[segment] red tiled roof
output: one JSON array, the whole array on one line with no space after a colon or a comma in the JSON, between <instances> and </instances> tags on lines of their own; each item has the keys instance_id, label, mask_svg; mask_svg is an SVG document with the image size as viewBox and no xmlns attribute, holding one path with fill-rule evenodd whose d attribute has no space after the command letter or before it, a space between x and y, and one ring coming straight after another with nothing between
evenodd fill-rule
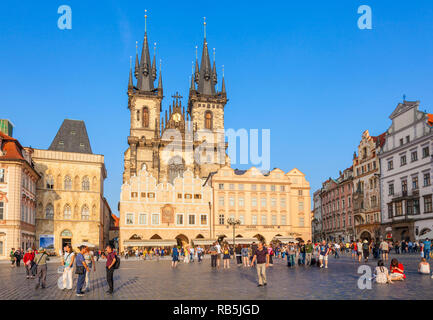
<instances>
[{"instance_id":1,"label":"red tiled roof","mask_svg":"<svg viewBox=\"0 0 433 320\"><path fill-rule=\"evenodd\" d=\"M0 144L1 151L5 154L4 155L0 155L0 159L15 160L13 159L25 160L22 153L23 148L17 140L1 132L0 133L1 146Z\"/></svg>"},{"instance_id":2,"label":"red tiled roof","mask_svg":"<svg viewBox=\"0 0 433 320\"><path fill-rule=\"evenodd\" d=\"M384 145L386 136L386 132L383 133L378 136L372 136L373 141L379 146L377 147L382 147Z\"/></svg>"},{"instance_id":3,"label":"red tiled roof","mask_svg":"<svg viewBox=\"0 0 433 320\"><path fill-rule=\"evenodd\" d=\"M427 114L428 120L428 122L427 122L429 126L433 127L433 114Z\"/></svg>"},{"instance_id":4,"label":"red tiled roof","mask_svg":"<svg viewBox=\"0 0 433 320\"><path fill-rule=\"evenodd\" d=\"M111 214L111 218L112 217L114 221L114 225L115 227L119 227L119 219L120 221L119 217L115 216L117 215Z\"/></svg>"}]
</instances>

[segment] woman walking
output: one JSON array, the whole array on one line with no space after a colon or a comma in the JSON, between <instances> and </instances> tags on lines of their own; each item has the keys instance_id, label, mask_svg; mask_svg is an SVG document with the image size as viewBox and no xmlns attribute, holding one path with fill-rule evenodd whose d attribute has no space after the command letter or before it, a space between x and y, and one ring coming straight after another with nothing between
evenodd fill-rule
<instances>
[{"instance_id":1,"label":"woman walking","mask_svg":"<svg viewBox=\"0 0 433 320\"><path fill-rule=\"evenodd\" d=\"M179 260L179 252L177 247L176 244L173 248L172 253L172 268L176 268L177 265Z\"/></svg>"},{"instance_id":2,"label":"woman walking","mask_svg":"<svg viewBox=\"0 0 433 320\"><path fill-rule=\"evenodd\" d=\"M247 247L247 245L243 245L242 249L241 250L241 255L244 267L249 267L249 251Z\"/></svg>"},{"instance_id":3,"label":"woman walking","mask_svg":"<svg viewBox=\"0 0 433 320\"><path fill-rule=\"evenodd\" d=\"M75 258L75 253L74 253L70 244L69 244L64 247L65 253L62 259L62 264L64 267L64 269L62 277L62 290L67 290L65 289L71 290L73 285L73 266Z\"/></svg>"},{"instance_id":4,"label":"woman walking","mask_svg":"<svg viewBox=\"0 0 433 320\"><path fill-rule=\"evenodd\" d=\"M228 245L226 244L224 245L223 254L223 269L230 268L230 249Z\"/></svg>"},{"instance_id":5,"label":"woman walking","mask_svg":"<svg viewBox=\"0 0 433 320\"><path fill-rule=\"evenodd\" d=\"M32 249L30 248L29 248L23 258L23 261L25 265L26 269L26 278L29 279L33 279L35 275L33 266L34 264L34 253Z\"/></svg>"},{"instance_id":6,"label":"woman walking","mask_svg":"<svg viewBox=\"0 0 433 320\"><path fill-rule=\"evenodd\" d=\"M87 246L86 249L84 256L85 262L89 269L88 270L86 273L85 280L84 290L86 291L90 291L90 274L92 270L92 266L93 267L93 271L94 273L96 271L96 267L94 259L93 253Z\"/></svg>"}]
</instances>

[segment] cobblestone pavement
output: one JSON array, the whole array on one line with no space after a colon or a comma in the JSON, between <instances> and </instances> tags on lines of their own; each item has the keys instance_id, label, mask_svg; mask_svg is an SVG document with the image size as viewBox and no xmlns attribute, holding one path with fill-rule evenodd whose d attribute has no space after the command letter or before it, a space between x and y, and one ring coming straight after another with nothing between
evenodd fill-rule
<instances>
[{"instance_id":1,"label":"cobblestone pavement","mask_svg":"<svg viewBox=\"0 0 433 320\"><path fill-rule=\"evenodd\" d=\"M433 299L433 280L430 276L417 274L418 254L408 254L404 255L390 255L398 258L405 265L407 280L388 285L378 285L373 283L371 290L360 290L357 285L359 276L357 271L360 264L347 257L336 259L330 256L328 269L298 266L290 269L281 259L275 259L274 266L267 269L268 285L264 287L257 287L256 269L239 267L233 264L230 269L211 270L209 258L200 263L179 264L177 269L171 269L169 260L153 261L122 260L121 266L115 273L115 291L112 297L106 294L107 286L105 279L105 261L98 261L96 273L91 275L91 290L83 297L75 297L76 274L74 277L74 289L67 291L58 290L57 280L61 275L57 273L58 262L48 263L47 288L35 290L35 280L26 280L24 267L12 268L7 264L0 264L0 300L77 299L209 299L364 299L404 299L408 300L421 299ZM366 264L374 269L378 261L373 260Z\"/></svg>"}]
</instances>

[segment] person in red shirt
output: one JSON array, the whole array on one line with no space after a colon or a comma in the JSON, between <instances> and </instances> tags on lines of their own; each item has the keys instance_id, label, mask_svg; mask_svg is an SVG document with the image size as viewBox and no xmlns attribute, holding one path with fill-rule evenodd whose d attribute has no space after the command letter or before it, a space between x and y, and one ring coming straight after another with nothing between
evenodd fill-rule
<instances>
[{"instance_id":1,"label":"person in red shirt","mask_svg":"<svg viewBox=\"0 0 433 320\"><path fill-rule=\"evenodd\" d=\"M106 254L107 258L106 265L106 276L109 289L106 293L111 294L113 294L114 288L113 278L114 268L114 264L116 263L116 259L118 259L113 251L112 245L108 245L106 248Z\"/></svg>"},{"instance_id":2,"label":"person in red shirt","mask_svg":"<svg viewBox=\"0 0 433 320\"><path fill-rule=\"evenodd\" d=\"M25 265L26 269L26 278L29 279L33 279L35 275L34 274L34 268L32 268L34 264L34 259L35 255L32 249L30 248L29 248L23 258L23 261Z\"/></svg>"},{"instance_id":3,"label":"person in red shirt","mask_svg":"<svg viewBox=\"0 0 433 320\"><path fill-rule=\"evenodd\" d=\"M395 258L394 258L391 260L390 271L391 280L404 280L406 277L404 273L404 268L403 264L399 263L397 259Z\"/></svg>"}]
</instances>

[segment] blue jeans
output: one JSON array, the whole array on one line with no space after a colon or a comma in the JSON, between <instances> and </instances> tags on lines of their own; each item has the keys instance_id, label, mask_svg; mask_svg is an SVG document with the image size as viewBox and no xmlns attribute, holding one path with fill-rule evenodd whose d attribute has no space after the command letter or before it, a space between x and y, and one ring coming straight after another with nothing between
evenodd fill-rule
<instances>
[{"instance_id":1,"label":"blue jeans","mask_svg":"<svg viewBox=\"0 0 433 320\"><path fill-rule=\"evenodd\" d=\"M290 263L290 266L295 266L295 254L288 254L287 257L288 266Z\"/></svg>"},{"instance_id":2,"label":"blue jeans","mask_svg":"<svg viewBox=\"0 0 433 320\"><path fill-rule=\"evenodd\" d=\"M430 258L430 250L424 250L424 257L426 260L427 262Z\"/></svg>"},{"instance_id":3,"label":"blue jeans","mask_svg":"<svg viewBox=\"0 0 433 320\"><path fill-rule=\"evenodd\" d=\"M76 293L78 294L82 293L82 289L85 282L86 274L86 269L84 269L84 273L78 275L77 286Z\"/></svg>"},{"instance_id":4,"label":"blue jeans","mask_svg":"<svg viewBox=\"0 0 433 320\"><path fill-rule=\"evenodd\" d=\"M335 253L335 258L339 258L338 248L337 250L336 248Z\"/></svg>"},{"instance_id":5,"label":"blue jeans","mask_svg":"<svg viewBox=\"0 0 433 320\"><path fill-rule=\"evenodd\" d=\"M305 265L305 260L306 254L304 253L300 253L301 263L301 264Z\"/></svg>"}]
</instances>

